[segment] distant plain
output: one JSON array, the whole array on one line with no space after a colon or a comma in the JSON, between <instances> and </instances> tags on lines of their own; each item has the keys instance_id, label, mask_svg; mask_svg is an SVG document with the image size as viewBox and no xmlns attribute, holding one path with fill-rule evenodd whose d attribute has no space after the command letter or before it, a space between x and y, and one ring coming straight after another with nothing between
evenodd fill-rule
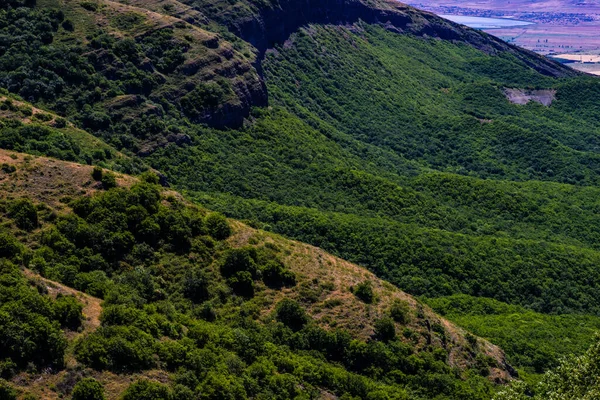
<instances>
[{"instance_id":1,"label":"distant plain","mask_svg":"<svg viewBox=\"0 0 600 400\"><path fill-rule=\"evenodd\" d=\"M558 56L559 60L570 61L572 67L589 73L600 74L600 64L597 56L590 64L590 60L581 61L581 57L600 54L600 3L591 1L549 0L530 0L504 1L494 0L472 1L444 0L411 0L408 4L446 17L477 29L481 29L508 42L544 55ZM464 19L473 17L490 18L489 24L485 21ZM516 23L512 21L527 22L530 24ZM502 19L508 20L503 24Z\"/></svg>"}]
</instances>

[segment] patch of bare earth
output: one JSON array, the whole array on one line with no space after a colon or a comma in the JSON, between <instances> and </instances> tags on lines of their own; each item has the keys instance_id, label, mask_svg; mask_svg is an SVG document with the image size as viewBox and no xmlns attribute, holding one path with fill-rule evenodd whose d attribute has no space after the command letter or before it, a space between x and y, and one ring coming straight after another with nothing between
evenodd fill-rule
<instances>
[{"instance_id":1,"label":"patch of bare earth","mask_svg":"<svg viewBox=\"0 0 600 400\"><path fill-rule=\"evenodd\" d=\"M68 207L60 200L68 197L90 195L100 189L101 185L93 180L91 174L94 167L75 163L67 162L45 157L38 157L0 149L0 165L4 164L17 168L13 173L0 170L0 190L3 196L20 197L28 197L37 202L42 202L58 211L64 210ZM138 180L128 175L116 174L118 186L130 186Z\"/></svg>"},{"instance_id":2,"label":"patch of bare earth","mask_svg":"<svg viewBox=\"0 0 600 400\"><path fill-rule=\"evenodd\" d=\"M507 98L511 103L520 105L524 105L530 102L536 102L541 104L547 107L550 106L556 97L556 90L532 90L509 88L505 88L504 93Z\"/></svg>"}]
</instances>

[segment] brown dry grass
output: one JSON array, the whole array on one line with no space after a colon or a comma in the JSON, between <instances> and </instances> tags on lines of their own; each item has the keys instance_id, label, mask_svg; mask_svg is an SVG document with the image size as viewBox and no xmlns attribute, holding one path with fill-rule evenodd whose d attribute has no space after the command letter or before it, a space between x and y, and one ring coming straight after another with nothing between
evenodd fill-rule
<instances>
[{"instance_id":1,"label":"brown dry grass","mask_svg":"<svg viewBox=\"0 0 600 400\"><path fill-rule=\"evenodd\" d=\"M84 319L82 323L82 330L79 332L70 332L66 335L69 340L73 340L84 334L88 334L96 330L100 325L100 315L102 311L102 307L101 306L102 300L99 299L61 284L42 277L29 269L24 269L24 275L31 280L37 281L43 284L51 297L55 298L58 294L74 296L77 300L83 304L83 313Z\"/></svg>"},{"instance_id":2,"label":"brown dry grass","mask_svg":"<svg viewBox=\"0 0 600 400\"><path fill-rule=\"evenodd\" d=\"M93 181L91 177L93 167L44 157L37 157L0 149L0 164L7 164L15 167L16 171L12 173L7 173L0 171L0 192L3 197L29 197L35 201L44 203L57 211L67 210L67 206L60 200L73 196L90 195L99 189L98 183ZM116 174L118 186L130 186L138 180L128 175Z\"/></svg>"},{"instance_id":3,"label":"brown dry grass","mask_svg":"<svg viewBox=\"0 0 600 400\"><path fill-rule=\"evenodd\" d=\"M374 332L374 325L376 320L388 314L390 307L395 300L405 301L410 307L410 320L406 325L396 323L396 331L400 337L406 328L417 333L416 339L403 339L407 342L412 342L417 349L424 349L430 345L447 349L449 364L462 369L474 365L476 353L480 352L495 359L500 368L491 368L490 378L503 383L510 379L504 354L500 348L482 339L478 339L477 348L472 349L466 338L467 331L438 316L428 307L394 286L380 279L364 268L334 256L317 247L283 238L277 235L253 229L239 222L233 221L235 234L228 240L235 247L247 245L261 246L269 243L279 249L279 254L284 264L296 274L299 283L294 287L277 290L263 288L259 295L264 297L263 317L267 318L278 301L285 297L297 300L305 306L307 312L325 329L337 327L350 331L354 336L366 339L370 338ZM377 300L372 304L365 304L352 293L350 288L366 280L371 281ZM432 327L437 324L441 325L445 333L445 339L433 331ZM311 301L306 300L307 291L317 296Z\"/></svg>"}]
</instances>

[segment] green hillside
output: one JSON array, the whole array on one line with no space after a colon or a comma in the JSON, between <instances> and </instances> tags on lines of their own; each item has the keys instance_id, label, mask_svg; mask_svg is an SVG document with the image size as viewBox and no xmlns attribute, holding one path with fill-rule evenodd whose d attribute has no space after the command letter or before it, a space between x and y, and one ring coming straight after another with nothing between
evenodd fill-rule
<instances>
[{"instance_id":1,"label":"green hillside","mask_svg":"<svg viewBox=\"0 0 600 400\"><path fill-rule=\"evenodd\" d=\"M27 371L28 356L2 361L1 377L23 383L50 365L73 384L88 375L69 370L70 360L103 385L109 398L142 398L142 391L155 391L155 398L389 398L490 399L512 371L496 348L472 335L479 335L505 350L508 362L526 377L548 371L564 355L584 353L600 323L600 134L600 82L488 36L394 2L382 0L307 1L134 1L12 0L0 5L0 142L2 165L7 252L2 275L16 287L6 292L5 318L20 328L34 321L57 338L51 355ZM24 275L32 271L69 289L104 299L98 330L74 340L55 308L76 307L29 289ZM11 166L18 152L138 174L151 168L160 173L160 182L184 194L160 192L152 175L150 184L93 195L96 190L132 185L133 177L108 174L91 179L91 167L62 167L60 180L42 164L25 165L17 176ZM370 285L346 276L349 270L322 263L325 254L299 265L301 251L275 234L306 242L367 269L393 286L376 280L376 302L368 306ZM390 320L389 298L400 289L421 299L469 334L431 314L422 314L423 304L410 299L412 322ZM33 208L45 215L32 234L15 220L14 200L21 197L33 199L18 216ZM205 210L210 209L272 234L240 228L229 242L210 229L213 223L225 228L224 220ZM59 388L58 378L41 381L36 396L71 396L73 387ZM508 90L527 94L546 93L552 104L512 104ZM44 303L38 315L9 313L22 296L28 299L24 309ZM333 288L313 271L318 264L328 279L341 279L342 287ZM118 345L130 352L131 366L112 351ZM295 321L279 318L278 303L294 314ZM337 299L353 299L345 315ZM81 181L70 193L69 171ZM234 272L225 267L229 256L236 258ZM156 382L135 384L125 393L125 388L139 378Z\"/></svg>"}]
</instances>

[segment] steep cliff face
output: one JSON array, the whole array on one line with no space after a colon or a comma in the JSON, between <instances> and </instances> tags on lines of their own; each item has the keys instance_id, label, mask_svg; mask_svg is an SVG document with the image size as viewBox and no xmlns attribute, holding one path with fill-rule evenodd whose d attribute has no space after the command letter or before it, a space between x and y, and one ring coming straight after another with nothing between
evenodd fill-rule
<instances>
[{"instance_id":1,"label":"steep cliff face","mask_svg":"<svg viewBox=\"0 0 600 400\"><path fill-rule=\"evenodd\" d=\"M543 74L551 76L567 76L575 74L572 70L542 57L532 52L515 47L485 33L459 25L430 13L419 10L393 0L279 0L268 3L250 0L228 6L213 2L209 4L204 0L194 0L186 2L205 13L208 17L228 26L233 32L259 49L259 63L266 49L283 42L299 28L308 24L329 24L340 25L351 24L361 21L371 24L379 24L392 31L428 38L436 38L457 43L464 43L491 55L503 52L508 52Z\"/></svg>"}]
</instances>

